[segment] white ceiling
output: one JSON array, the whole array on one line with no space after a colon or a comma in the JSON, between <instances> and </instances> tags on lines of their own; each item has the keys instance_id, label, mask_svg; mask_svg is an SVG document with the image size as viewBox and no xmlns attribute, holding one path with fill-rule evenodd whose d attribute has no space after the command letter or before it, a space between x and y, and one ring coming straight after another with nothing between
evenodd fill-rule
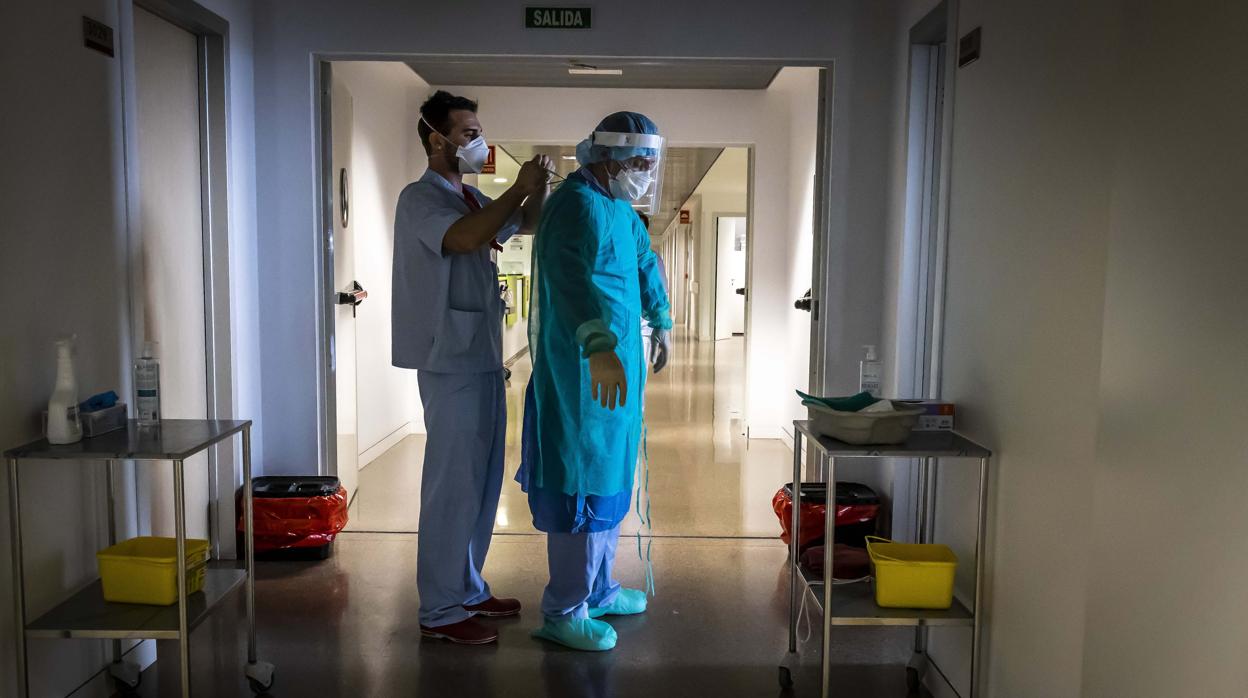
<instances>
[{"instance_id":1,"label":"white ceiling","mask_svg":"<svg viewBox=\"0 0 1248 698\"><path fill-rule=\"evenodd\" d=\"M453 59L440 58L436 59L410 59L405 62L419 77L432 86L497 86L684 89L767 89L778 71L777 66L754 63L719 61L641 61L634 59L611 59L573 60L526 58L490 59L460 58ZM620 68L623 75L570 75L567 70L572 63L590 64L600 68Z\"/></svg>"},{"instance_id":2,"label":"white ceiling","mask_svg":"<svg viewBox=\"0 0 1248 698\"><path fill-rule=\"evenodd\" d=\"M694 193L719 193L743 195L748 193L748 165L749 149L745 147L732 147L724 149L723 153L697 186Z\"/></svg>"}]
</instances>

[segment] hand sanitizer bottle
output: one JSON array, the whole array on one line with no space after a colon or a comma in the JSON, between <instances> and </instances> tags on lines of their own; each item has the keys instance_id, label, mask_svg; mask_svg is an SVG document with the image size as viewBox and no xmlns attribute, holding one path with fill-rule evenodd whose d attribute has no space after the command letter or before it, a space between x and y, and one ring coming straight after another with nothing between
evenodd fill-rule
<instances>
[{"instance_id":1,"label":"hand sanitizer bottle","mask_svg":"<svg viewBox=\"0 0 1248 698\"><path fill-rule=\"evenodd\" d=\"M867 392L878 399L881 395L882 373L882 365L877 356L877 349L875 345L864 345L864 358L860 365L860 381L859 388L860 392Z\"/></svg>"},{"instance_id":2,"label":"hand sanitizer bottle","mask_svg":"<svg viewBox=\"0 0 1248 698\"><path fill-rule=\"evenodd\" d=\"M156 354L156 342L148 341L144 343L142 354L134 363L134 381L136 393L136 419L140 427L148 427L158 425L161 419L160 396L160 366Z\"/></svg>"},{"instance_id":3,"label":"hand sanitizer bottle","mask_svg":"<svg viewBox=\"0 0 1248 698\"><path fill-rule=\"evenodd\" d=\"M47 437L50 444L70 444L82 440L82 431L79 413L79 404L73 360L73 344L71 339L63 339L56 342L57 358L57 374L55 388L48 404L48 414Z\"/></svg>"}]
</instances>

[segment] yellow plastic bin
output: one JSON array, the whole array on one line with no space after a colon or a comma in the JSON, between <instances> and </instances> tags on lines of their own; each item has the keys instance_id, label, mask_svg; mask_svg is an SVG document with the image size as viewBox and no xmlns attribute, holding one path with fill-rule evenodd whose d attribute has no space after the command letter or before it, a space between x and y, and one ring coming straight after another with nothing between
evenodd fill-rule
<instances>
[{"instance_id":1,"label":"yellow plastic bin","mask_svg":"<svg viewBox=\"0 0 1248 698\"><path fill-rule=\"evenodd\" d=\"M97 559L105 600L111 602L168 606L177 602L177 566L176 539L160 537L137 537L117 544L97 553ZM187 595L202 591L209 554L209 541L197 539L186 539Z\"/></svg>"},{"instance_id":2,"label":"yellow plastic bin","mask_svg":"<svg viewBox=\"0 0 1248 698\"><path fill-rule=\"evenodd\" d=\"M910 544L896 543L880 537L867 537L867 548L874 570L876 604L888 608L947 609L952 606L957 557L949 547L936 544Z\"/></svg>"}]
</instances>

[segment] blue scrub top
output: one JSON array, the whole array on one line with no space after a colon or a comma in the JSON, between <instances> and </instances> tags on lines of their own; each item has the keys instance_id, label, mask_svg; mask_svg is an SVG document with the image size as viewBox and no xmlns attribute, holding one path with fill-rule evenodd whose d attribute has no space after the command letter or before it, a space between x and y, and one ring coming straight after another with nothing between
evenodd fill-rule
<instances>
[{"instance_id":1,"label":"blue scrub top","mask_svg":"<svg viewBox=\"0 0 1248 698\"><path fill-rule=\"evenodd\" d=\"M463 196L449 181L430 169L419 180L408 185L399 196L395 219L392 288L392 360L393 366L442 373L479 373L500 370L502 363L502 304L499 293L498 274L489 245L464 255L443 252L443 240L449 227L471 211ZM519 231L522 215L518 210L495 238L502 243ZM483 207L492 200L469 185L464 185Z\"/></svg>"}]
</instances>

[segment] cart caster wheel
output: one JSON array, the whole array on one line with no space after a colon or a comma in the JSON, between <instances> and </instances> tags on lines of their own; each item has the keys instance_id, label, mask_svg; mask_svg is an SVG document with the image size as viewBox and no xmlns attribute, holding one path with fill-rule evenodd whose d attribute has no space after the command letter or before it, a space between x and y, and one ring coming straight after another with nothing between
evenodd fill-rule
<instances>
[{"instance_id":1,"label":"cart caster wheel","mask_svg":"<svg viewBox=\"0 0 1248 698\"><path fill-rule=\"evenodd\" d=\"M906 667L906 683L909 695L916 695L920 693L921 682L918 670L914 667Z\"/></svg>"},{"instance_id":2,"label":"cart caster wheel","mask_svg":"<svg viewBox=\"0 0 1248 698\"><path fill-rule=\"evenodd\" d=\"M140 666L136 662L120 661L109 664L109 674L116 682L118 687L123 694L132 693L139 687L142 681L142 674Z\"/></svg>"},{"instance_id":3,"label":"cart caster wheel","mask_svg":"<svg viewBox=\"0 0 1248 698\"><path fill-rule=\"evenodd\" d=\"M255 662L257 663L248 664L245 670L246 676L253 692L260 695L267 693L273 686L275 679L275 668L272 664L265 662Z\"/></svg>"},{"instance_id":4,"label":"cart caster wheel","mask_svg":"<svg viewBox=\"0 0 1248 698\"><path fill-rule=\"evenodd\" d=\"M794 685L794 682L791 670L785 666L781 666L778 670L780 686L784 689L792 689Z\"/></svg>"}]
</instances>

